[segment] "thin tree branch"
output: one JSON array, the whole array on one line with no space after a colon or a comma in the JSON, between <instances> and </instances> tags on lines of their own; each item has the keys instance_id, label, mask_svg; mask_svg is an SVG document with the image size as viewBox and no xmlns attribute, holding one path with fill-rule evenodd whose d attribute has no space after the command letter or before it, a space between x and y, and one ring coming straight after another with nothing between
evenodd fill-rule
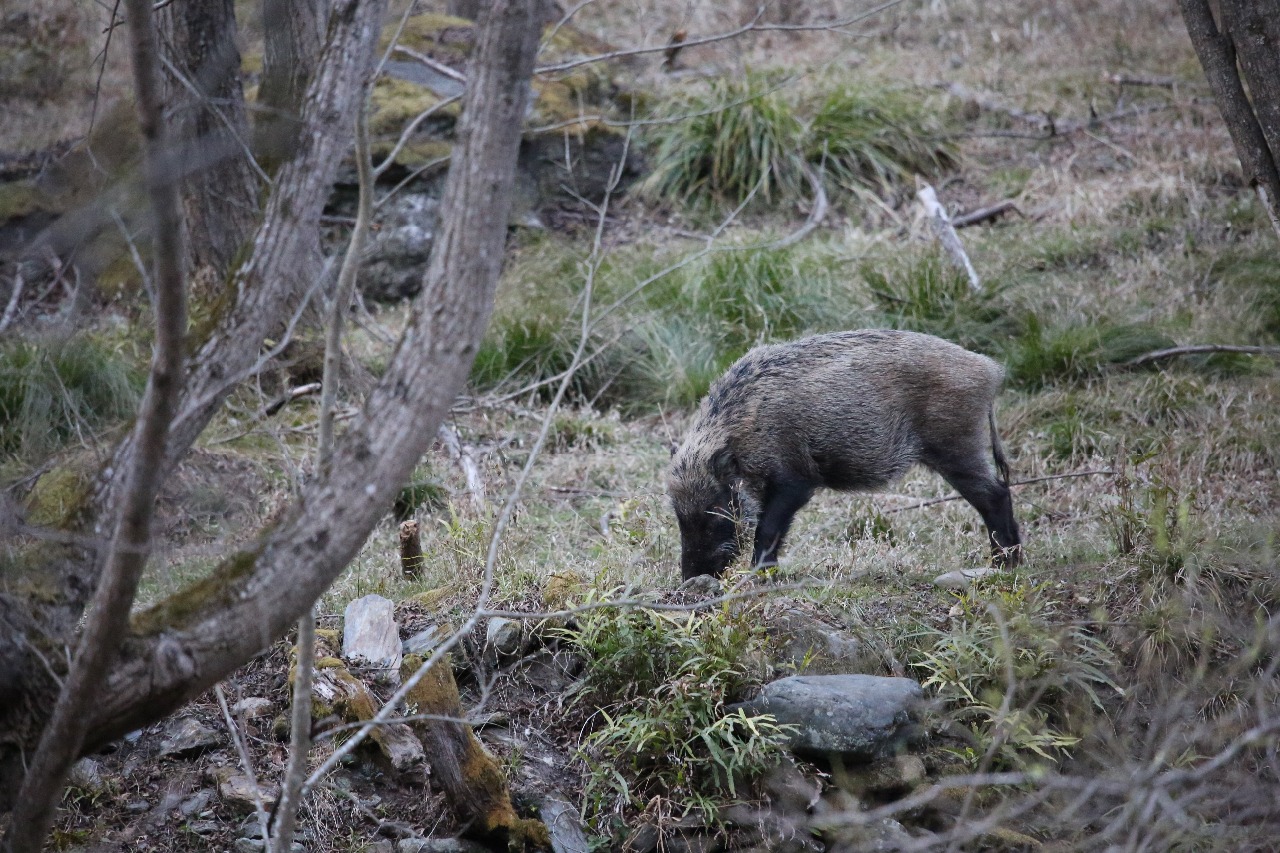
<instances>
[{"instance_id":1,"label":"thin tree branch","mask_svg":"<svg viewBox=\"0 0 1280 853\"><path fill-rule=\"evenodd\" d=\"M20 792L4 846L9 853L38 853L49 830L67 771L78 756L90 724L92 708L128 630L129 614L151 545L151 525L162 469L152 460L163 455L167 434L176 411L183 371L183 345L186 329L186 297L182 266L181 221L177 187L169 176L154 22L148 0L127 0L138 119L144 140L146 188L157 221L154 242L156 342L148 384L135 432L137 450L122 495L121 510L77 651Z\"/></svg>"},{"instance_id":2,"label":"thin tree branch","mask_svg":"<svg viewBox=\"0 0 1280 853\"><path fill-rule=\"evenodd\" d=\"M1124 362L1125 366L1138 366L1156 361L1187 355L1225 352L1280 357L1280 347L1276 346L1229 345L1223 344L1201 344L1180 346L1157 350L1146 353Z\"/></svg>"}]
</instances>

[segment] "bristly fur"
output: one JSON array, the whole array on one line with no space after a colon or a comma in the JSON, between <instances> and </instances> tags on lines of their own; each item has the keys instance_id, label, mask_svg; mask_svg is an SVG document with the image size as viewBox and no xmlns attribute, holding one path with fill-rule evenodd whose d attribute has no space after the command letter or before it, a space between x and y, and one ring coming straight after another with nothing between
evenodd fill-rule
<instances>
[{"instance_id":1,"label":"bristly fur","mask_svg":"<svg viewBox=\"0 0 1280 853\"><path fill-rule=\"evenodd\" d=\"M863 330L828 334L751 350L712 385L672 462L667 485L682 532L682 563L687 573L719 573L723 560L706 557L713 552L722 554L723 524L710 534L704 516L726 512L729 494L756 508L756 563L774 558L794 514L820 486L841 490L874 490L894 481L919 462L940 473L983 514L999 551L1015 550L1020 543L1008 496L1009 467L995 429L993 405L1003 379L1003 369L992 360L930 335L890 330Z\"/></svg>"}]
</instances>

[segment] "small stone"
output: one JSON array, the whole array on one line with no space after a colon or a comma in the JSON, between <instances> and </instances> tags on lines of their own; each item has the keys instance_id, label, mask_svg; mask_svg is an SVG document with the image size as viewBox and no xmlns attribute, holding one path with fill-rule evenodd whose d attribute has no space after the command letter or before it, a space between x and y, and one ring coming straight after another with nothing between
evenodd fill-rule
<instances>
[{"instance_id":1,"label":"small stone","mask_svg":"<svg viewBox=\"0 0 1280 853\"><path fill-rule=\"evenodd\" d=\"M415 634L403 642L402 647L403 655L415 654L426 657L440 644L447 635L443 627L439 625L433 625Z\"/></svg>"},{"instance_id":2,"label":"small stone","mask_svg":"<svg viewBox=\"0 0 1280 853\"><path fill-rule=\"evenodd\" d=\"M211 789L202 789L182 802L178 808L183 816L188 818L205 810L213 799L214 793Z\"/></svg>"},{"instance_id":3,"label":"small stone","mask_svg":"<svg viewBox=\"0 0 1280 853\"><path fill-rule=\"evenodd\" d=\"M678 591L693 599L697 600L717 597L722 594L722 586L719 580L711 575L699 575L686 580L678 587Z\"/></svg>"},{"instance_id":4,"label":"small stone","mask_svg":"<svg viewBox=\"0 0 1280 853\"><path fill-rule=\"evenodd\" d=\"M193 821L187 825L187 829L195 834L203 836L216 834L222 830L223 826L220 822L211 820Z\"/></svg>"},{"instance_id":5,"label":"small stone","mask_svg":"<svg viewBox=\"0 0 1280 853\"><path fill-rule=\"evenodd\" d=\"M877 763L869 767L848 773L848 784L856 794L869 793L884 796L899 795L918 787L926 778L926 769L922 759L915 755L897 755L891 760Z\"/></svg>"},{"instance_id":6,"label":"small stone","mask_svg":"<svg viewBox=\"0 0 1280 853\"><path fill-rule=\"evenodd\" d=\"M270 715L272 708L272 702L264 697L246 697L233 705L230 712L238 718L253 719Z\"/></svg>"},{"instance_id":7,"label":"small stone","mask_svg":"<svg viewBox=\"0 0 1280 853\"><path fill-rule=\"evenodd\" d=\"M656 824L646 822L640 824L627 838L623 848L628 853L652 853L658 846L661 839L661 832Z\"/></svg>"},{"instance_id":8,"label":"small stone","mask_svg":"<svg viewBox=\"0 0 1280 853\"><path fill-rule=\"evenodd\" d=\"M148 801L139 799L128 802L125 807L126 812L133 814L139 814L147 812L150 808Z\"/></svg>"},{"instance_id":9,"label":"small stone","mask_svg":"<svg viewBox=\"0 0 1280 853\"><path fill-rule=\"evenodd\" d=\"M212 774L217 783L218 796L230 806L244 813L253 813L256 809L255 792L259 795L265 808L269 809L274 806L278 798L278 789L274 786L255 786L248 776L239 772L234 768L229 766L216 769Z\"/></svg>"},{"instance_id":10,"label":"small stone","mask_svg":"<svg viewBox=\"0 0 1280 853\"><path fill-rule=\"evenodd\" d=\"M962 590L966 588L974 581L999 572L994 567L980 567L978 568L957 570L943 574L935 578L933 582L935 586L943 589Z\"/></svg>"},{"instance_id":11,"label":"small stone","mask_svg":"<svg viewBox=\"0 0 1280 853\"><path fill-rule=\"evenodd\" d=\"M498 660L509 659L519 654L523 645L524 634L521 622L501 617L494 617L487 621L484 652L487 659L492 660Z\"/></svg>"},{"instance_id":12,"label":"small stone","mask_svg":"<svg viewBox=\"0 0 1280 853\"><path fill-rule=\"evenodd\" d=\"M399 669L402 658L401 643L394 615L394 604L387 598L377 595L369 595L349 602L344 613L343 656L351 665L366 665L378 669L378 679L393 683L399 683Z\"/></svg>"},{"instance_id":13,"label":"small stone","mask_svg":"<svg viewBox=\"0 0 1280 853\"><path fill-rule=\"evenodd\" d=\"M184 717L170 723L166 728L165 736L160 745L158 753L160 757L188 758L203 752L221 743L222 736L193 717Z\"/></svg>"},{"instance_id":14,"label":"small stone","mask_svg":"<svg viewBox=\"0 0 1280 853\"><path fill-rule=\"evenodd\" d=\"M398 853L491 853L490 848L475 842L464 839L454 838L435 839L431 838L412 838L399 841L397 847Z\"/></svg>"},{"instance_id":15,"label":"small stone","mask_svg":"<svg viewBox=\"0 0 1280 853\"><path fill-rule=\"evenodd\" d=\"M68 782L73 786L91 792L102 792L106 787L104 782L100 763L93 758L83 758L74 764L68 774Z\"/></svg>"}]
</instances>

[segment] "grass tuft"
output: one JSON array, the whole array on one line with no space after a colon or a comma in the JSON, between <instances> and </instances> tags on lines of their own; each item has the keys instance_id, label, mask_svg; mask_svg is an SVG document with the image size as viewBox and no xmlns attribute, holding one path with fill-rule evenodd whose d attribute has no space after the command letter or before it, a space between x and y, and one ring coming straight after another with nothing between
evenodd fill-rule
<instances>
[{"instance_id":1,"label":"grass tuft","mask_svg":"<svg viewBox=\"0 0 1280 853\"><path fill-rule=\"evenodd\" d=\"M90 336L78 336L59 341L12 340L0 345L0 455L29 459L45 457L73 441L89 442L104 428L130 418L135 412L145 380L141 371L119 352Z\"/></svg>"}]
</instances>

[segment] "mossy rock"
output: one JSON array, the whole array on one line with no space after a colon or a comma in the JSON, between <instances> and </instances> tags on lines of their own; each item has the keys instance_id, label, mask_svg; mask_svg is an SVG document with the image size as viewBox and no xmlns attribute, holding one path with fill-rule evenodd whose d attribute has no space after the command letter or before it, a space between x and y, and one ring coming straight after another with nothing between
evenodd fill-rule
<instances>
[{"instance_id":1,"label":"mossy rock","mask_svg":"<svg viewBox=\"0 0 1280 853\"><path fill-rule=\"evenodd\" d=\"M371 96L370 130L376 159L389 155L404 128L420 114L460 91L460 83L415 61L412 55L421 54L462 74L475 41L475 24L469 20L436 13L423 13L408 18L397 42L407 52L391 54L390 73L377 80ZM566 129L580 136L593 132L616 133L596 117L611 111L616 91L608 63L592 63L534 81L536 96L528 124L559 137ZM439 109L425 126L418 128L413 139L396 154L397 165L415 169L448 155L451 145L447 140L460 113L460 104L453 103ZM570 26L559 27L545 50L543 61L549 64L607 51L609 47ZM396 20L385 26L379 50L386 50L400 24ZM413 80L439 78L439 84L433 87Z\"/></svg>"},{"instance_id":2,"label":"mossy rock","mask_svg":"<svg viewBox=\"0 0 1280 853\"><path fill-rule=\"evenodd\" d=\"M38 478L28 495L26 503L28 519L33 524L52 527L66 527L83 507L99 468L97 458L91 452L81 452L70 455L61 463L53 467Z\"/></svg>"}]
</instances>

